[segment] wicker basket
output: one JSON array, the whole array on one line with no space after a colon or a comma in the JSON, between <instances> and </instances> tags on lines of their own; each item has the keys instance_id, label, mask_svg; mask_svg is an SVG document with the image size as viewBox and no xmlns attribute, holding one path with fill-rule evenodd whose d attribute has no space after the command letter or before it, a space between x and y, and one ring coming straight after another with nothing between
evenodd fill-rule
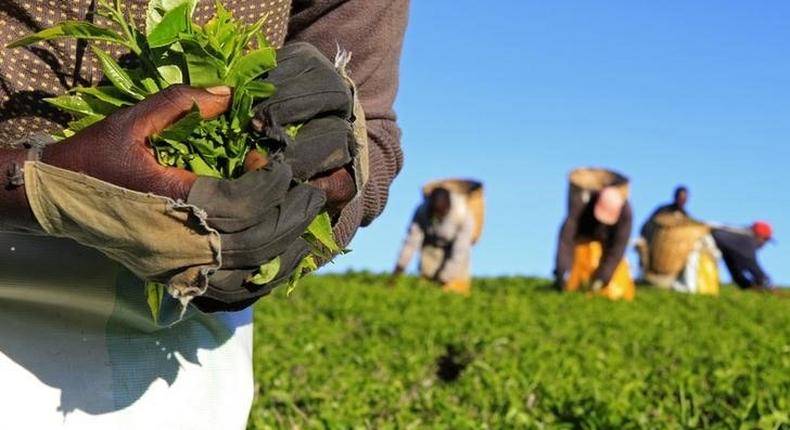
<instances>
[{"instance_id":1,"label":"wicker basket","mask_svg":"<svg viewBox=\"0 0 790 430\"><path fill-rule=\"evenodd\" d=\"M661 275L678 275L684 268L688 257L698 240L710 233L710 227L706 225L672 213L657 215L652 222L653 226L648 241L650 261L649 268L651 272Z\"/></svg>"},{"instance_id":2,"label":"wicker basket","mask_svg":"<svg viewBox=\"0 0 790 430\"><path fill-rule=\"evenodd\" d=\"M572 205L574 200L581 200L585 202L589 201L592 193L597 192L606 187L612 186L619 190L623 195L623 197L627 199L629 195L629 182L627 177L617 172L607 169L586 167L573 170L569 175L569 181L570 185L569 192L569 205Z\"/></svg>"},{"instance_id":3,"label":"wicker basket","mask_svg":"<svg viewBox=\"0 0 790 430\"><path fill-rule=\"evenodd\" d=\"M475 220L475 229L473 233L472 241L475 243L480 239L482 233L484 222L484 195L482 182L470 179L444 179L431 182L423 187L423 193L426 198L435 188L441 187L446 189L451 192L456 193L465 197L468 207L472 213Z\"/></svg>"}]
</instances>

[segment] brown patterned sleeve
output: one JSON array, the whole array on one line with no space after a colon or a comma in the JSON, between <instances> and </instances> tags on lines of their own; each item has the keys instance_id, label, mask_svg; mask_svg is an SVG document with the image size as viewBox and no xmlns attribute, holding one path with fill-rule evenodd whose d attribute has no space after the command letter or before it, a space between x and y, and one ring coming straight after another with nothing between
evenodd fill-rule
<instances>
[{"instance_id":1,"label":"brown patterned sleeve","mask_svg":"<svg viewBox=\"0 0 790 430\"><path fill-rule=\"evenodd\" d=\"M334 58L339 46L353 54L350 66L351 75L357 86L366 115L369 139L370 163L370 178L362 193L345 208L335 228L336 235L341 243L348 244L359 226L366 226L382 212L386 204L391 183L402 167L403 157L400 145L400 130L397 125L393 104L398 88L398 70L404 34L408 18L409 0L294 0L287 41L305 41L314 45L329 58Z\"/></svg>"}]
</instances>

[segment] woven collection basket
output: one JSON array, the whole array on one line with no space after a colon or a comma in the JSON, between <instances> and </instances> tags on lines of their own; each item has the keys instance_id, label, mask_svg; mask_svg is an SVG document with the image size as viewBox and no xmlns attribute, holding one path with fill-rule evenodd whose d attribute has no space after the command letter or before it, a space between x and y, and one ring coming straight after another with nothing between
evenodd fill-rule
<instances>
[{"instance_id":1,"label":"woven collection basket","mask_svg":"<svg viewBox=\"0 0 790 430\"><path fill-rule=\"evenodd\" d=\"M601 191L605 187L614 187L623 194L623 197L627 199L629 195L629 181L627 177L617 172L607 169L586 167L574 169L569 175L569 206L575 200L589 201L593 193Z\"/></svg>"},{"instance_id":2,"label":"woven collection basket","mask_svg":"<svg viewBox=\"0 0 790 430\"><path fill-rule=\"evenodd\" d=\"M446 189L451 192L456 193L465 197L467 205L471 212L475 220L475 229L473 233L473 243L476 243L480 238L483 230L485 209L484 198L484 191L482 182L470 179L444 179L431 182L427 184L423 187L423 193L426 198L434 189L441 187Z\"/></svg>"},{"instance_id":3,"label":"woven collection basket","mask_svg":"<svg viewBox=\"0 0 790 430\"><path fill-rule=\"evenodd\" d=\"M682 271L686 264L687 259L698 240L710 233L710 227L706 225L672 213L658 215L653 221L650 237L646 238L648 242L650 259L649 268L651 272L662 275L677 275Z\"/></svg>"}]
</instances>

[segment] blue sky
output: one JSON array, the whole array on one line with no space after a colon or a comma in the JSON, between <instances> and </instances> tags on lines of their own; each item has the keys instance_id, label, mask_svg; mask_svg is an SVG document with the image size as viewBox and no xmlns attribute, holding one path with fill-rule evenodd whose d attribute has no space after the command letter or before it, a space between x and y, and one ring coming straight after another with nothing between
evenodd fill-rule
<instances>
[{"instance_id":1,"label":"blue sky","mask_svg":"<svg viewBox=\"0 0 790 430\"><path fill-rule=\"evenodd\" d=\"M414 206L419 203L421 184L432 179L451 176L472 176L486 183L488 217L484 235L473 256L473 272L479 275L510 274L550 275L558 227L564 214L567 171L578 165L607 166L621 171L632 179L632 202L639 225L656 204L668 201L673 187L680 182L691 187L690 211L698 218L739 225L763 218L774 224L779 244L767 247L759 257L776 282L790 286L790 175L790 25L790 3L782 1L723 2L699 1L632 2L628 1L495 1L413 1L401 70L401 87L397 104L406 158L405 168L393 186L387 211L371 227L360 232L352 245L353 253L338 260L330 270L365 269L390 271Z\"/></svg>"}]
</instances>

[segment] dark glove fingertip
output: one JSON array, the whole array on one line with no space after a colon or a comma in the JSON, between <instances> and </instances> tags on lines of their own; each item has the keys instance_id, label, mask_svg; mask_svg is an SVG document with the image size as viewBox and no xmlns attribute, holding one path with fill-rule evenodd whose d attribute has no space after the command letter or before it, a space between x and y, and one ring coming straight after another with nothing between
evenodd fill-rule
<instances>
[{"instance_id":1,"label":"dark glove fingertip","mask_svg":"<svg viewBox=\"0 0 790 430\"><path fill-rule=\"evenodd\" d=\"M261 169L245 173L240 182L245 182L241 188L239 198L244 198L252 195L262 202L266 201L268 206L280 203L286 194L293 178L293 172L291 166L275 157L270 159L266 166Z\"/></svg>"},{"instance_id":2,"label":"dark glove fingertip","mask_svg":"<svg viewBox=\"0 0 790 430\"><path fill-rule=\"evenodd\" d=\"M276 113L279 102L274 101L260 103L254 110L254 117L264 124L263 130L255 130L262 133L264 137L286 145L290 144L292 141L291 137L286 132L283 124Z\"/></svg>"},{"instance_id":3,"label":"dark glove fingertip","mask_svg":"<svg viewBox=\"0 0 790 430\"><path fill-rule=\"evenodd\" d=\"M352 150L355 144L352 125L347 121L337 116L331 116L314 119L304 124L294 142L285 148L285 157L288 163L292 165L295 177L304 180L312 179L317 175L348 165L352 162Z\"/></svg>"},{"instance_id":4,"label":"dark glove fingertip","mask_svg":"<svg viewBox=\"0 0 790 430\"><path fill-rule=\"evenodd\" d=\"M313 219L321 210L325 205L327 201L326 193L318 188L306 183L298 185L291 190L287 198L292 199L296 199L301 202L300 206L304 208L303 212L306 218Z\"/></svg>"}]
</instances>

